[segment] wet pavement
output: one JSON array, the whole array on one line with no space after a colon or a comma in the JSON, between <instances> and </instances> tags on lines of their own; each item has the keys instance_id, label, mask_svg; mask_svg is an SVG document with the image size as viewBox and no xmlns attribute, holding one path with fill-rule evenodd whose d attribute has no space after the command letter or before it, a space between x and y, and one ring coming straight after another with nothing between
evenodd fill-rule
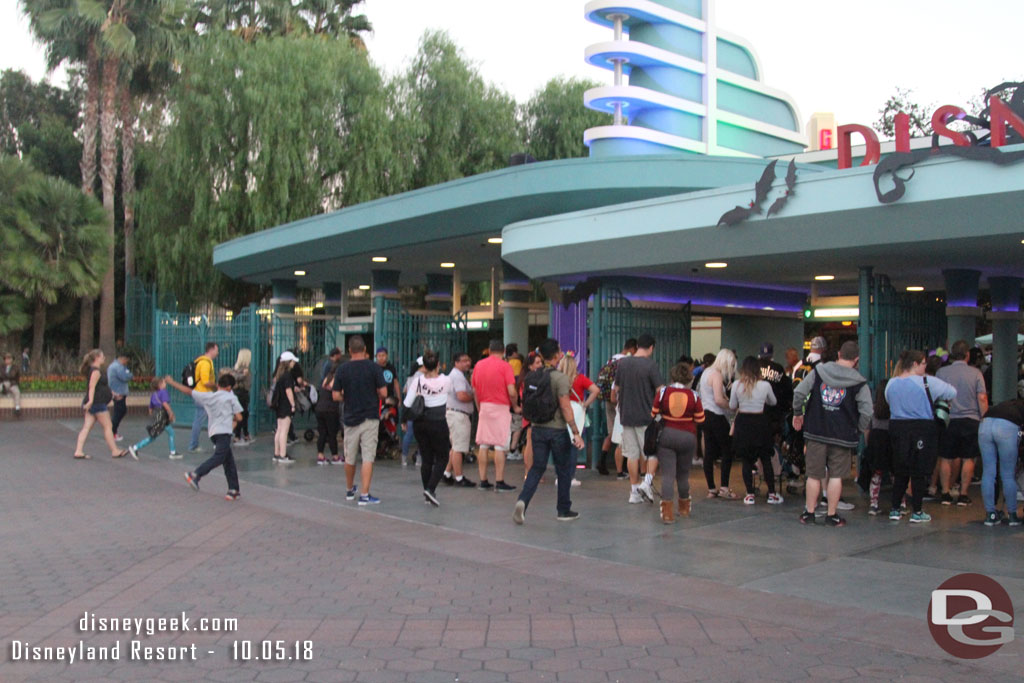
<instances>
[{"instance_id":1,"label":"wet pavement","mask_svg":"<svg viewBox=\"0 0 1024 683\"><path fill-rule=\"evenodd\" d=\"M846 528L804 527L796 520L802 504L789 496L782 506L704 499L703 476L693 473L693 515L668 528L658 522L654 505L627 505L628 484L582 470L571 496L582 517L572 525L555 521L553 471L539 489L521 528L510 521L516 494L441 487L439 509L424 505L417 469L385 461L376 468L373 491L383 503L361 508L344 500L344 468L316 465L314 447L304 442L290 448L298 463L287 466L272 463L270 434L236 451L243 499L226 503L223 474L215 469L193 494L181 477L211 451L171 462L163 438L141 452L139 463L99 455L87 463L70 460L77 422L26 422L1 426L0 454L6 474L0 483L0 552L0 628L5 648L0 680L54 680L573 681L892 679L898 678L1020 680L1024 650L1019 639L981 661L956 660L938 648L928 634L925 614L931 590L957 572L983 572L1000 582L1018 605L1024 604L1024 566L1020 565L1022 529L983 527L981 505L962 508L927 505L935 520L929 525L890 524L884 517L872 517L851 485L845 497L857 505ZM236 632L175 632L144 636L77 629L84 612L106 617L171 617L184 611L191 617L237 618ZM36 646L122 644L118 661L12 664L14 640ZM131 661L132 640L141 646L198 645L196 662ZM522 463L510 463L506 481L521 483ZM131 419L123 432L141 437L143 421ZM105 453L96 434L90 442L92 453Z\"/></svg>"}]
</instances>

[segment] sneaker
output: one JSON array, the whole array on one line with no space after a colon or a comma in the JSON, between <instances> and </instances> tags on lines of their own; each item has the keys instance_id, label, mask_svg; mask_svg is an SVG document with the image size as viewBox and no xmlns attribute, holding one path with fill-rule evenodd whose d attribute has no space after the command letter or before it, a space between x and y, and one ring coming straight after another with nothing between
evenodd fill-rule
<instances>
[{"instance_id":1,"label":"sneaker","mask_svg":"<svg viewBox=\"0 0 1024 683\"><path fill-rule=\"evenodd\" d=\"M778 505L783 504L784 500L782 496L776 493L768 493L767 503L773 505Z\"/></svg>"},{"instance_id":2,"label":"sneaker","mask_svg":"<svg viewBox=\"0 0 1024 683\"><path fill-rule=\"evenodd\" d=\"M929 500L933 501L937 499L938 492L936 487L928 487L925 494L922 496L923 500Z\"/></svg>"},{"instance_id":3,"label":"sneaker","mask_svg":"<svg viewBox=\"0 0 1024 683\"><path fill-rule=\"evenodd\" d=\"M645 481L639 485L638 490L642 497L649 503L653 503L654 499L654 494L650 484Z\"/></svg>"},{"instance_id":4,"label":"sneaker","mask_svg":"<svg viewBox=\"0 0 1024 683\"><path fill-rule=\"evenodd\" d=\"M564 522L569 522L574 521L580 517L579 513L575 511L570 511L563 513L559 513L557 516L557 521Z\"/></svg>"},{"instance_id":5,"label":"sneaker","mask_svg":"<svg viewBox=\"0 0 1024 683\"><path fill-rule=\"evenodd\" d=\"M879 506L876 504L869 506L868 514L871 516L876 516L880 514Z\"/></svg>"},{"instance_id":6,"label":"sneaker","mask_svg":"<svg viewBox=\"0 0 1024 683\"><path fill-rule=\"evenodd\" d=\"M1014 527L1021 526L1022 522L1021 518L1016 515L1016 513L1010 513L1008 516L1008 522L1009 526Z\"/></svg>"},{"instance_id":7,"label":"sneaker","mask_svg":"<svg viewBox=\"0 0 1024 683\"><path fill-rule=\"evenodd\" d=\"M319 466L323 466L327 465L327 459L322 457L318 457L316 463Z\"/></svg>"},{"instance_id":8,"label":"sneaker","mask_svg":"<svg viewBox=\"0 0 1024 683\"><path fill-rule=\"evenodd\" d=\"M405 457L404 456L401 460L401 466L403 467L407 467L408 465L408 459Z\"/></svg>"},{"instance_id":9,"label":"sneaker","mask_svg":"<svg viewBox=\"0 0 1024 683\"><path fill-rule=\"evenodd\" d=\"M191 453L200 453L202 452L202 448L198 445L194 447L191 447L187 450Z\"/></svg>"},{"instance_id":10,"label":"sneaker","mask_svg":"<svg viewBox=\"0 0 1024 683\"><path fill-rule=\"evenodd\" d=\"M428 503L435 507L439 507L439 502L434 493L428 490L423 491L424 498ZM362 504L362 501L359 502Z\"/></svg>"},{"instance_id":11,"label":"sneaker","mask_svg":"<svg viewBox=\"0 0 1024 683\"><path fill-rule=\"evenodd\" d=\"M182 459L183 457L184 456L175 451L173 451L169 453L169 459Z\"/></svg>"},{"instance_id":12,"label":"sneaker","mask_svg":"<svg viewBox=\"0 0 1024 683\"><path fill-rule=\"evenodd\" d=\"M638 490L631 490L630 496L628 500L629 504L637 504L645 502L643 497Z\"/></svg>"},{"instance_id":13,"label":"sneaker","mask_svg":"<svg viewBox=\"0 0 1024 683\"><path fill-rule=\"evenodd\" d=\"M381 500L371 495L367 494L368 495L360 495L358 501L358 505L361 506L376 504L380 504Z\"/></svg>"},{"instance_id":14,"label":"sneaker","mask_svg":"<svg viewBox=\"0 0 1024 683\"><path fill-rule=\"evenodd\" d=\"M240 497L240 493L236 490L229 490L225 496L225 500L230 501L237 501Z\"/></svg>"},{"instance_id":15,"label":"sneaker","mask_svg":"<svg viewBox=\"0 0 1024 683\"><path fill-rule=\"evenodd\" d=\"M340 465L344 463L344 462L343 458L339 455L340 456L332 456L330 463L332 465Z\"/></svg>"},{"instance_id":16,"label":"sneaker","mask_svg":"<svg viewBox=\"0 0 1024 683\"><path fill-rule=\"evenodd\" d=\"M901 520L902 515L900 509L894 507L890 512L888 516L889 521L893 521L898 522Z\"/></svg>"},{"instance_id":17,"label":"sneaker","mask_svg":"<svg viewBox=\"0 0 1024 683\"><path fill-rule=\"evenodd\" d=\"M950 493L946 492L941 494L940 501L942 505L946 506L953 505L954 501Z\"/></svg>"},{"instance_id":18,"label":"sneaker","mask_svg":"<svg viewBox=\"0 0 1024 683\"><path fill-rule=\"evenodd\" d=\"M922 511L914 513L910 516L910 523L926 523L930 522L932 518L929 514Z\"/></svg>"},{"instance_id":19,"label":"sneaker","mask_svg":"<svg viewBox=\"0 0 1024 683\"><path fill-rule=\"evenodd\" d=\"M1024 502L1024 491L1020 490L1018 490L1017 495L1017 502Z\"/></svg>"},{"instance_id":20,"label":"sneaker","mask_svg":"<svg viewBox=\"0 0 1024 683\"><path fill-rule=\"evenodd\" d=\"M124 437L123 436L119 434L115 434L114 436L114 440L117 442L123 441Z\"/></svg>"},{"instance_id":21,"label":"sneaker","mask_svg":"<svg viewBox=\"0 0 1024 683\"><path fill-rule=\"evenodd\" d=\"M482 490L490 490L495 487L485 479L478 484L478 488Z\"/></svg>"},{"instance_id":22,"label":"sneaker","mask_svg":"<svg viewBox=\"0 0 1024 683\"><path fill-rule=\"evenodd\" d=\"M198 479L193 472L186 472L184 476L187 483L194 491L198 492L199 490Z\"/></svg>"},{"instance_id":23,"label":"sneaker","mask_svg":"<svg viewBox=\"0 0 1024 683\"><path fill-rule=\"evenodd\" d=\"M467 488L473 488L477 485L473 481L469 480L466 476L460 481L454 481L459 486Z\"/></svg>"},{"instance_id":24,"label":"sneaker","mask_svg":"<svg viewBox=\"0 0 1024 683\"><path fill-rule=\"evenodd\" d=\"M990 527L996 526L1001 524L1002 518L1002 514L998 511L994 511L986 514L984 521L984 525Z\"/></svg>"},{"instance_id":25,"label":"sneaker","mask_svg":"<svg viewBox=\"0 0 1024 683\"><path fill-rule=\"evenodd\" d=\"M815 524L815 514L806 510L806 507L801 514L799 518L800 523L805 525L810 524L812 525Z\"/></svg>"},{"instance_id":26,"label":"sneaker","mask_svg":"<svg viewBox=\"0 0 1024 683\"><path fill-rule=\"evenodd\" d=\"M507 461L520 461L524 458L518 451L514 451L509 453L506 457Z\"/></svg>"},{"instance_id":27,"label":"sneaker","mask_svg":"<svg viewBox=\"0 0 1024 683\"><path fill-rule=\"evenodd\" d=\"M503 481L496 481L494 486L494 490L498 492L508 492L516 490L516 487L507 484Z\"/></svg>"},{"instance_id":28,"label":"sneaker","mask_svg":"<svg viewBox=\"0 0 1024 683\"><path fill-rule=\"evenodd\" d=\"M513 518L514 523L521 526L524 522L525 512L526 506L524 501L518 500L514 507Z\"/></svg>"},{"instance_id":29,"label":"sneaker","mask_svg":"<svg viewBox=\"0 0 1024 683\"><path fill-rule=\"evenodd\" d=\"M698 458L694 457L692 461L692 467L702 467L703 465L703 460L702 458Z\"/></svg>"},{"instance_id":30,"label":"sneaker","mask_svg":"<svg viewBox=\"0 0 1024 683\"><path fill-rule=\"evenodd\" d=\"M957 499L956 504L959 507L965 507L971 505L972 501L968 496L964 495L960 495Z\"/></svg>"},{"instance_id":31,"label":"sneaker","mask_svg":"<svg viewBox=\"0 0 1024 683\"><path fill-rule=\"evenodd\" d=\"M619 472L616 476L617 481L618 480L624 480L629 478L629 476L627 472Z\"/></svg>"},{"instance_id":32,"label":"sneaker","mask_svg":"<svg viewBox=\"0 0 1024 683\"><path fill-rule=\"evenodd\" d=\"M746 494L743 499L743 503L746 505L754 505L756 501L754 494Z\"/></svg>"},{"instance_id":33,"label":"sneaker","mask_svg":"<svg viewBox=\"0 0 1024 683\"><path fill-rule=\"evenodd\" d=\"M841 499L837 502L837 510L844 511L850 511L855 509L855 505L847 502Z\"/></svg>"},{"instance_id":34,"label":"sneaker","mask_svg":"<svg viewBox=\"0 0 1024 683\"><path fill-rule=\"evenodd\" d=\"M582 485L580 480L573 478L571 482L571 486L574 487L578 487Z\"/></svg>"},{"instance_id":35,"label":"sneaker","mask_svg":"<svg viewBox=\"0 0 1024 683\"><path fill-rule=\"evenodd\" d=\"M826 516L825 520L826 526L835 527L842 527L846 526L846 521L842 517L837 514L829 516Z\"/></svg>"},{"instance_id":36,"label":"sneaker","mask_svg":"<svg viewBox=\"0 0 1024 683\"><path fill-rule=\"evenodd\" d=\"M450 472L445 472L442 478L443 483L448 486L453 486L455 482L454 481L454 477Z\"/></svg>"},{"instance_id":37,"label":"sneaker","mask_svg":"<svg viewBox=\"0 0 1024 683\"><path fill-rule=\"evenodd\" d=\"M133 445L128 447L128 451L129 455L135 460L138 460L138 452L137 448Z\"/></svg>"},{"instance_id":38,"label":"sneaker","mask_svg":"<svg viewBox=\"0 0 1024 683\"><path fill-rule=\"evenodd\" d=\"M288 439L285 443L289 446L299 443L299 438L294 438L296 439Z\"/></svg>"},{"instance_id":39,"label":"sneaker","mask_svg":"<svg viewBox=\"0 0 1024 683\"><path fill-rule=\"evenodd\" d=\"M297 461L289 455L279 457L279 464L292 464Z\"/></svg>"},{"instance_id":40,"label":"sneaker","mask_svg":"<svg viewBox=\"0 0 1024 683\"><path fill-rule=\"evenodd\" d=\"M346 491L346 500L350 501L355 500L358 488L354 485L352 488Z\"/></svg>"}]
</instances>

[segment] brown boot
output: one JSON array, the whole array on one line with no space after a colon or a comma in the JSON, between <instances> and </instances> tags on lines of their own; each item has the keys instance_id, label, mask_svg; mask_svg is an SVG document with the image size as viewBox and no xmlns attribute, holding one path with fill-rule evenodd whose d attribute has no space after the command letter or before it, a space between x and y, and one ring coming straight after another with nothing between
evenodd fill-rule
<instances>
[{"instance_id":1,"label":"brown boot","mask_svg":"<svg viewBox=\"0 0 1024 683\"><path fill-rule=\"evenodd\" d=\"M671 524L675 522L675 519L672 502L663 500L660 505L660 511L661 519L664 524Z\"/></svg>"},{"instance_id":2,"label":"brown boot","mask_svg":"<svg viewBox=\"0 0 1024 683\"><path fill-rule=\"evenodd\" d=\"M678 512L681 517L689 517L691 509L691 500L689 497L685 499L679 499L678 504Z\"/></svg>"}]
</instances>

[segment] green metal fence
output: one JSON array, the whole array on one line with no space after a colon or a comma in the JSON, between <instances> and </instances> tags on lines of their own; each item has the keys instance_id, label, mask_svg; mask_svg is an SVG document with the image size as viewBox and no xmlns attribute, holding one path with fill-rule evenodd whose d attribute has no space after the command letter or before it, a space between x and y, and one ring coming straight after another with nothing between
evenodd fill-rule
<instances>
[{"instance_id":1,"label":"green metal fence","mask_svg":"<svg viewBox=\"0 0 1024 683\"><path fill-rule=\"evenodd\" d=\"M885 275L874 275L872 285L873 293L871 309L870 331L872 338L870 368L870 380L876 382L890 376L900 353L906 349L929 350L942 344L946 334L945 305L926 294L904 293L896 290Z\"/></svg>"},{"instance_id":2,"label":"green metal fence","mask_svg":"<svg viewBox=\"0 0 1024 683\"><path fill-rule=\"evenodd\" d=\"M156 285L148 284L137 278L127 277L125 283L125 333L124 340L127 346L149 354L154 353L154 335L157 311L161 310L166 312L176 310L174 296L157 294Z\"/></svg>"},{"instance_id":3,"label":"green metal fence","mask_svg":"<svg viewBox=\"0 0 1024 683\"><path fill-rule=\"evenodd\" d=\"M450 367L453 353L468 351L467 318L463 311L454 316L445 313L431 314L413 314L402 309L400 302L390 299L378 298L375 304L377 310L374 328L374 345L388 348L390 357L399 374L400 383L410 374L414 360L428 348L437 352L441 361L446 367Z\"/></svg>"}]
</instances>

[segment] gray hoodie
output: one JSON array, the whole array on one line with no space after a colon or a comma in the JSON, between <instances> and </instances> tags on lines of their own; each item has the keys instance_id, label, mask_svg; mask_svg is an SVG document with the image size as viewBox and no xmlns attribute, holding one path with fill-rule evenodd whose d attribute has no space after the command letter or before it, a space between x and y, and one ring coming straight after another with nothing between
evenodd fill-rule
<instances>
[{"instance_id":1,"label":"gray hoodie","mask_svg":"<svg viewBox=\"0 0 1024 683\"><path fill-rule=\"evenodd\" d=\"M818 376L824 385L834 389L846 389L860 385L855 398L858 416L856 431L848 428L853 425L844 425L846 429L839 425L814 424L823 420L820 416L810 416L804 427L805 435L807 439L848 447L857 447L856 439L851 443L850 438L840 438L839 433L844 432L848 434L868 430L873 412L873 403L870 389L865 378L855 369L843 366L836 361L817 365L799 384L794 390L793 409L795 415L804 415L809 396ZM844 413L833 410L826 413L826 420L844 419Z\"/></svg>"}]
</instances>

